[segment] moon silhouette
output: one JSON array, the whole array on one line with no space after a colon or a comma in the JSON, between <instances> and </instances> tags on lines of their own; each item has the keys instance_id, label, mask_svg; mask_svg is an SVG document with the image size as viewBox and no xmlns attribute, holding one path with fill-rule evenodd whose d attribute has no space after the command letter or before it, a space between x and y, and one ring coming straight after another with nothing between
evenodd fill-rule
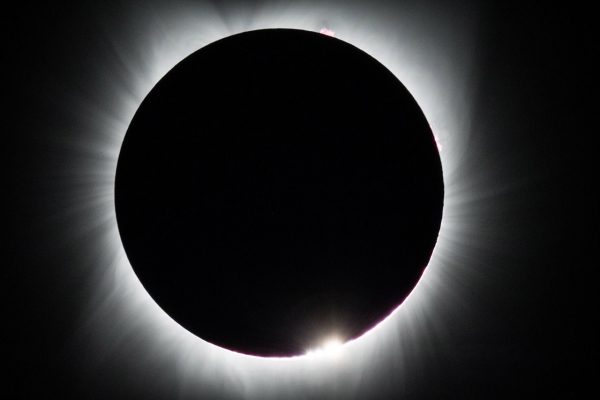
<instances>
[{"instance_id":1,"label":"moon silhouette","mask_svg":"<svg viewBox=\"0 0 600 400\"><path fill-rule=\"evenodd\" d=\"M242 33L214 42L187 57L162 78L143 101L130 124L119 155L115 187L115 207L122 243L136 275L157 304L183 327L209 343L241 353L266 357L300 355L324 338L334 335L345 341L361 336L402 304L421 277L435 246L442 216L444 189L441 162L431 129L418 104L401 82L372 56L341 40L317 33L290 29L270 29Z\"/></svg>"}]
</instances>

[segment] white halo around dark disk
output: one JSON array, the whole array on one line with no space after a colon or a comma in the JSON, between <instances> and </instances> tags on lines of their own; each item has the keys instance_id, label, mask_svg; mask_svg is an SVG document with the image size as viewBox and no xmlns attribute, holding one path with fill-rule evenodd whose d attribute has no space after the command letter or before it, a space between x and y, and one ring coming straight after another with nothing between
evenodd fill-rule
<instances>
[{"instance_id":1,"label":"white halo around dark disk","mask_svg":"<svg viewBox=\"0 0 600 400\"><path fill-rule=\"evenodd\" d=\"M188 394L205 391L256 399L289 398L295 393L313 394L324 388L339 398L352 398L362 384L379 379L402 380L407 370L419 367L419 358L431 358L436 337L443 334L443 307L460 307L461 301L454 290L472 273L460 268L483 242L477 235L476 216L482 212L473 204L490 189L474 173L467 176L462 169L469 160L472 144L470 95L475 81L472 65L476 19L472 14L446 16L449 10L432 13L427 7L378 5L374 3L348 4L330 4L294 2L270 2L252 8L241 5L228 7L225 12L207 4L141 7L122 17L121 25L104 33L111 44L111 58L92 78L89 100L76 107L86 129L75 134L68 153L78 164L77 171L65 171L64 178L70 185L72 206L78 208L75 237L86 235L89 250L87 272L97 277L88 302L89 319L78 334L80 338L91 338L95 357L120 351L136 337L135 346L126 350L139 359L140 371L155 364L168 373L160 379L177 379L181 393ZM391 71L406 86L422 109L440 145L445 187L444 214L436 248L421 280L403 304L386 319L362 337L340 346L333 337L324 337L323 349L308 349L305 356L278 359L253 357L232 352L205 342L183 328L158 307L143 288L126 258L118 233L114 209L114 179L120 146L130 121L145 96L171 68L194 51L218 39L245 31L266 28L292 28L319 32L323 28L371 55Z\"/></svg>"}]
</instances>

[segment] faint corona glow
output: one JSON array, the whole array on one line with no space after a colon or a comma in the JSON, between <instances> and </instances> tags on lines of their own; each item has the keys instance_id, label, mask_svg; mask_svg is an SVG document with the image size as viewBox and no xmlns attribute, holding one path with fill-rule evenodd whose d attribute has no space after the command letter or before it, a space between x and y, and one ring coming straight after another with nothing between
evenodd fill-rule
<instances>
[{"instance_id":1,"label":"faint corona glow","mask_svg":"<svg viewBox=\"0 0 600 400\"><path fill-rule=\"evenodd\" d=\"M88 129L75 145L82 168L64 173L75 188L71 199L73 207L81 210L78 237L85 231L91 244L88 267L97 280L91 295L85 334L92 337L96 352L102 354L119 351L134 337L140 345L139 354L159 362L175 374L183 393L194 393L211 387L233 397L242 395L246 398L288 398L284 392L315 390L340 382L334 389L339 398L352 398L364 379L376 379L378 370L394 367L400 377L412 355L427 352L426 337L442 328L434 322L441 304L461 301L454 298L449 282L457 279L449 267L460 264L468 241L473 238L473 228L464 222L468 198L463 194L470 183L459 171L470 137L470 93L473 78L470 69L472 31L469 23L434 18L416 6L390 11L384 6L376 7L366 3L341 7L325 3L281 2L248 11L242 6L231 6L226 15L207 3L160 9L136 15L136 41L126 35L108 34L115 57L110 58L114 64L99 73L96 103L79 105L80 114L88 116ZM334 35L370 54L390 70L406 86L422 109L436 136L436 143L444 142L444 151L441 155L445 188L444 210L437 244L422 277L407 299L386 318L362 336L344 343L334 338L304 355L290 358L263 358L236 353L205 342L182 327L165 313L144 289L129 263L122 247L114 210L114 179L120 147L130 122L145 96L168 71L193 52L218 39L246 31L267 28L293 28ZM331 365L324 359L349 357L353 362ZM326 20L328 28L319 29Z\"/></svg>"}]
</instances>

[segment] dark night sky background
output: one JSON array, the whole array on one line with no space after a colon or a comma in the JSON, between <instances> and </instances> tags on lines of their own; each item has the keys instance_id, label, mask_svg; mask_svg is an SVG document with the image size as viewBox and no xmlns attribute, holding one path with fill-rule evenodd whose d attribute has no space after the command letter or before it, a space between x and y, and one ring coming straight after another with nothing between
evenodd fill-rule
<instances>
[{"instance_id":1,"label":"dark night sky background","mask_svg":"<svg viewBox=\"0 0 600 400\"><path fill-rule=\"evenodd\" d=\"M473 263L483 265L481 276L459 282L465 306L461 314L445 318L447 335L414 367L415 376L395 386L392 371L381 372L382 379L365 379L357 398L580 398L596 367L592 321L596 296L589 288L598 242L598 201L594 194L595 149L590 141L597 116L590 112L593 73L586 63L592 56L590 26L575 7L510 6L489 4L481 10L475 59L477 86L473 92L473 129L482 131L474 148L478 153L465 168L478 171L478 178L511 187L478 203L485 216L477 225L485 228L472 234L487 236L488 246ZM86 97L86 85L97 79L94 71L108 53L104 52L103 31L110 30L110 17L120 19L113 29L123 28L122 15L130 15L129 3L93 3L84 1L73 4L24 5L4 15L2 64L5 69L2 93L6 100L2 122L2 170L6 175L2 198L8 200L2 225L2 303L4 319L2 332L3 390L11 393L5 398L33 398L37 396L89 399L140 398L177 398L178 394L164 366L146 370L123 345L118 352L91 358L95 350L73 337L85 320L87 294L98 278L72 265L86 261L90 246L77 240L62 208L69 191L56 171L77 168L77 160L62 157L60 144L68 143L68 132L81 122L68 111L79 99L62 95L67 92ZM468 12L473 5L466 2L444 7L431 2L431 14ZM220 398L213 385L208 392L197 391L196 398ZM326 386L314 398L328 398ZM402 8L392 3L380 3L391 10ZM130 348L141 345L131 338Z\"/></svg>"}]
</instances>

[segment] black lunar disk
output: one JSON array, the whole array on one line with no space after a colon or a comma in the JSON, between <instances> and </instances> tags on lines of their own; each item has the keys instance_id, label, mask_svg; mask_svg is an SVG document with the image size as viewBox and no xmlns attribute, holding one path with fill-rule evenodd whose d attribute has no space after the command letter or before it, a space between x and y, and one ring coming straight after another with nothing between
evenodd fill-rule
<instances>
[{"instance_id":1,"label":"black lunar disk","mask_svg":"<svg viewBox=\"0 0 600 400\"><path fill-rule=\"evenodd\" d=\"M241 353L264 356L299 355L333 334L346 340L362 335L398 307L415 286L429 260L438 235L443 207L443 179L439 155L428 123L413 97L391 72L366 53L336 38L299 30L273 29L242 33L212 43L184 59L157 84L142 103L129 126L118 160L115 199L118 225L125 251L137 276L154 300L179 324L210 343Z\"/></svg>"}]
</instances>

